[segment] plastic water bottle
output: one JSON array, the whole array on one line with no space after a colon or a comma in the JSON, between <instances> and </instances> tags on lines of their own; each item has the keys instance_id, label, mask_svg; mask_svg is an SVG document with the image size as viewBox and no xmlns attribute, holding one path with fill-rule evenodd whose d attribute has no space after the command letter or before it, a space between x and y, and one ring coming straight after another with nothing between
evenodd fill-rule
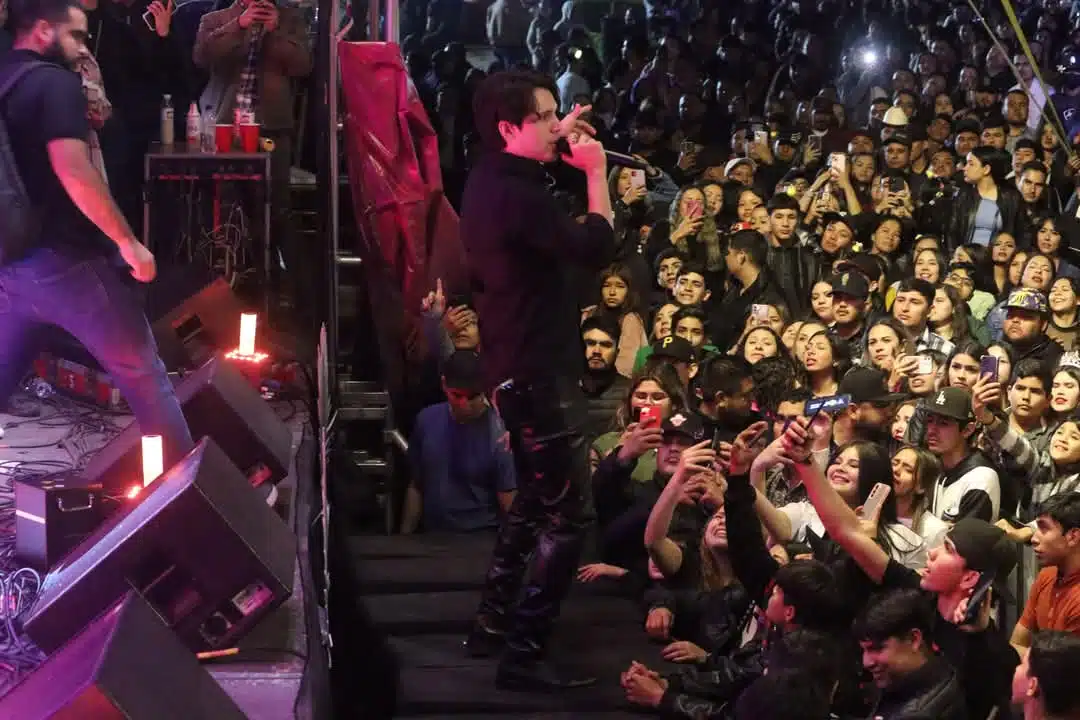
<instances>
[{"instance_id":1,"label":"plastic water bottle","mask_svg":"<svg viewBox=\"0 0 1080 720\"><path fill-rule=\"evenodd\" d=\"M164 94L161 110L161 120L160 137L162 145L169 146L174 145L174 133L175 129L174 120L174 109L172 103L171 95Z\"/></svg>"},{"instance_id":2,"label":"plastic water bottle","mask_svg":"<svg viewBox=\"0 0 1080 720\"><path fill-rule=\"evenodd\" d=\"M189 152L199 149L202 143L203 131L201 119L196 103L192 102L186 117L186 141Z\"/></svg>"}]
</instances>

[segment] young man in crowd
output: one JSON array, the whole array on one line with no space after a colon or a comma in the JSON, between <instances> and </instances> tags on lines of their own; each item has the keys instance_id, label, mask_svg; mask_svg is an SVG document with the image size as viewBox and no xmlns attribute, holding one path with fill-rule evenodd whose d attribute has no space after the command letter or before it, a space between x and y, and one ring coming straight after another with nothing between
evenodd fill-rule
<instances>
[{"instance_id":1,"label":"young man in crowd","mask_svg":"<svg viewBox=\"0 0 1080 720\"><path fill-rule=\"evenodd\" d=\"M731 287L715 308L711 322L712 338L717 347L728 348L737 340L753 304L779 304L781 300L779 288L774 284L771 273L766 272L769 248L767 238L753 230L740 230L731 235L725 260L727 269L732 279Z\"/></svg>"},{"instance_id":2,"label":"young man in crowd","mask_svg":"<svg viewBox=\"0 0 1080 720\"><path fill-rule=\"evenodd\" d=\"M1000 511L1001 490L998 475L984 455L971 447L971 437L977 428L973 421L971 394L964 388L945 387L920 400L920 407L926 418L925 442L927 448L941 459L944 473L934 486L931 511L941 519L951 523L967 517L979 518L987 522L996 522Z\"/></svg>"},{"instance_id":3,"label":"young man in crowd","mask_svg":"<svg viewBox=\"0 0 1080 720\"><path fill-rule=\"evenodd\" d=\"M1080 717L1080 685L1075 681L1080 674L1080 638L1075 632L1045 631L1035 635L1029 651L1024 653L1015 673L1012 685L1012 703L1019 709L1022 720L1075 720Z\"/></svg>"},{"instance_id":4,"label":"young man in crowd","mask_svg":"<svg viewBox=\"0 0 1080 720\"><path fill-rule=\"evenodd\" d=\"M1026 288L1021 288L1010 292L1005 305L1006 314L1003 330L1004 336L1015 348L1016 361L1031 357L1040 360L1049 368L1056 366L1063 352L1062 347L1046 335L1050 312L1048 301L1044 293Z\"/></svg>"},{"instance_id":5,"label":"young man in crowd","mask_svg":"<svg viewBox=\"0 0 1080 720\"><path fill-rule=\"evenodd\" d=\"M964 695L955 671L948 661L936 654L933 643L934 612L920 591L911 589L897 589L883 592L872 598L854 622L853 632L862 652L863 667L870 675L879 693L870 716L884 720L924 717L939 720L964 720L968 717Z\"/></svg>"},{"instance_id":6,"label":"young man in crowd","mask_svg":"<svg viewBox=\"0 0 1080 720\"><path fill-rule=\"evenodd\" d=\"M829 330L847 343L852 359L856 361L861 357L864 345L864 337L867 330L866 319L869 292L869 283L861 273L849 271L835 276L831 279L832 297L832 304L834 323Z\"/></svg>"},{"instance_id":7,"label":"young man in crowd","mask_svg":"<svg viewBox=\"0 0 1080 720\"><path fill-rule=\"evenodd\" d=\"M1042 568L1032 586L1022 615L1012 633L1011 643L1023 656L1031 646L1033 636L1042 631L1063 631L1080 637L1080 492L1070 491L1053 495L1045 501L1039 509L1031 542L1036 558Z\"/></svg>"},{"instance_id":8,"label":"young man in crowd","mask_svg":"<svg viewBox=\"0 0 1080 720\"><path fill-rule=\"evenodd\" d=\"M590 440L609 430L616 411L623 403L630 386L629 380L618 373L615 367L620 330L614 321L600 315L585 320L581 327L582 339L585 349L586 369L580 383L585 395L590 427L585 433Z\"/></svg>"},{"instance_id":9,"label":"young man in crowd","mask_svg":"<svg viewBox=\"0 0 1080 720\"><path fill-rule=\"evenodd\" d=\"M707 284L704 268L697 264L679 262L672 291L672 297L675 303L683 307L699 307L710 300L712 294ZM670 260L668 265L673 266L678 264Z\"/></svg>"},{"instance_id":10,"label":"young man in crowd","mask_svg":"<svg viewBox=\"0 0 1080 720\"><path fill-rule=\"evenodd\" d=\"M422 518L425 531L465 532L496 528L513 501L517 485L513 459L504 439L505 431L497 413L492 411L485 396L479 356L475 352L464 350L454 352L443 365L443 388L448 401L425 408L417 417L409 445L409 483L402 515L401 533L415 533Z\"/></svg>"},{"instance_id":11,"label":"young man in crowd","mask_svg":"<svg viewBox=\"0 0 1080 720\"><path fill-rule=\"evenodd\" d=\"M953 344L930 330L928 322L931 307L934 301L935 289L929 282L916 278L906 278L900 281L892 308L892 316L906 327L915 340L917 350L930 349L948 356L952 352Z\"/></svg>"}]
</instances>

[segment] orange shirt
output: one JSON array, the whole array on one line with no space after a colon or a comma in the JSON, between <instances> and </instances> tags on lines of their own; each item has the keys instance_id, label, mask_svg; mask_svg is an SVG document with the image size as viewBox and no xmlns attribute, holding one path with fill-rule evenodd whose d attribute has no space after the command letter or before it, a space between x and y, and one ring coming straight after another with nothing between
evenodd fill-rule
<instances>
[{"instance_id":1,"label":"orange shirt","mask_svg":"<svg viewBox=\"0 0 1080 720\"><path fill-rule=\"evenodd\" d=\"M1018 622L1032 632L1047 630L1064 631L1080 635L1080 571L1074 572L1071 576L1059 579L1057 567L1049 567L1040 571L1033 584L1024 611Z\"/></svg>"}]
</instances>

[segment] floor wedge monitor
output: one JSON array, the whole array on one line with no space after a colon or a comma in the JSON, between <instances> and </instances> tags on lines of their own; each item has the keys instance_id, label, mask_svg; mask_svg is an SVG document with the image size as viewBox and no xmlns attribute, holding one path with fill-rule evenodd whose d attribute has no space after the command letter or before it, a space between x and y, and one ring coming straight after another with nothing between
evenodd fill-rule
<instances>
[{"instance_id":1,"label":"floor wedge monitor","mask_svg":"<svg viewBox=\"0 0 1080 720\"><path fill-rule=\"evenodd\" d=\"M138 591L190 649L197 651L228 648L292 593L297 541L288 527L212 440L204 438L187 456L147 486L60 561L45 578L39 596L23 621L28 636L44 651L51 654L130 589Z\"/></svg>"}]
</instances>

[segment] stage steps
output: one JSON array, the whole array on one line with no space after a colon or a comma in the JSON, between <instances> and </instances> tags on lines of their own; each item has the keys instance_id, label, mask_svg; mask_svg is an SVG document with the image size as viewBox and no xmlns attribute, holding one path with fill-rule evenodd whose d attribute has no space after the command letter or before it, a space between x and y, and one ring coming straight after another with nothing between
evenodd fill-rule
<instances>
[{"instance_id":1,"label":"stage steps","mask_svg":"<svg viewBox=\"0 0 1080 720\"><path fill-rule=\"evenodd\" d=\"M660 645L650 643L643 631L643 611L618 583L576 584L564 605L551 652L598 676L596 686L558 693L539 694L498 691L494 686L495 660L466 657L461 644L475 610L493 542L492 535L471 535L358 536L349 539L348 552L356 572L357 602L362 603L376 626L387 636L402 668L400 717L427 718L569 718L584 717L609 718L638 717L626 703L617 678L633 659L659 669L665 665L659 658Z\"/></svg>"}]
</instances>

